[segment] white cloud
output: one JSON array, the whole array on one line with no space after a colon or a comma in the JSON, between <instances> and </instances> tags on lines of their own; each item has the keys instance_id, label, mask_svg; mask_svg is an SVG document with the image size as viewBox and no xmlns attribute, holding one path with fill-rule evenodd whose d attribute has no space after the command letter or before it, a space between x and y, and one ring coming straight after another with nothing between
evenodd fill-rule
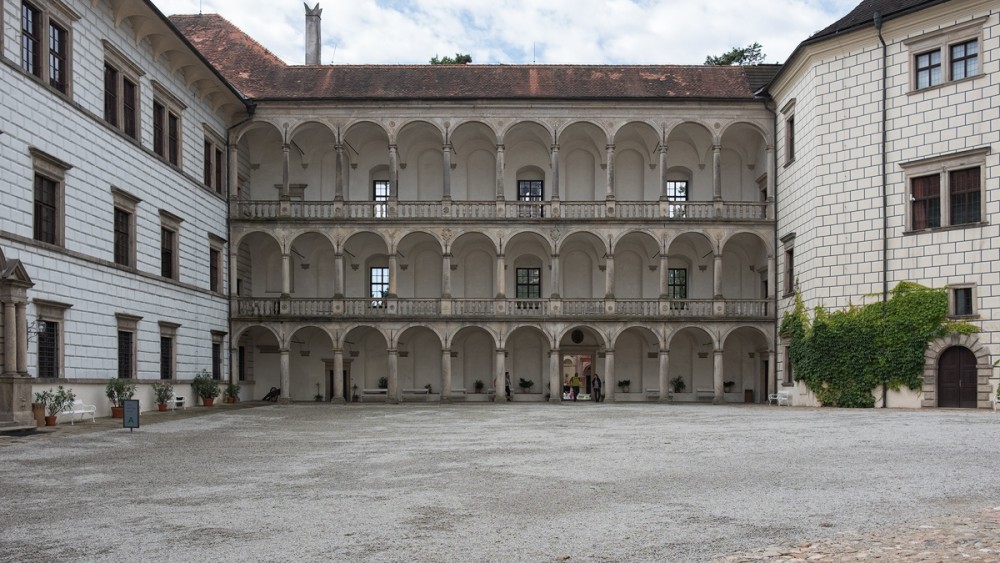
<instances>
[{"instance_id":1,"label":"white cloud","mask_svg":"<svg viewBox=\"0 0 1000 563\"><path fill-rule=\"evenodd\" d=\"M376 0L320 2L323 12L323 62L343 64L423 64L436 54L472 53L474 62L515 64L536 62L550 64L701 64L707 55L718 55L735 46L762 43L768 62L784 62L799 42L845 15L859 0L712 0L704 3L685 0ZM219 13L291 65L304 61L304 6L299 0L201 0L201 9L206 13ZM153 0L166 15L199 13L199 0Z\"/></svg>"}]
</instances>

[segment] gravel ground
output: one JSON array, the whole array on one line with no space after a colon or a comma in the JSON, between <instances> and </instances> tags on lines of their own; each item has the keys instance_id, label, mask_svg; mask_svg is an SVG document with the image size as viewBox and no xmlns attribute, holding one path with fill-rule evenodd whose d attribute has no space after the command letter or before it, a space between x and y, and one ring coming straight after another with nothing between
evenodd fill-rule
<instances>
[{"instance_id":1,"label":"gravel ground","mask_svg":"<svg viewBox=\"0 0 1000 563\"><path fill-rule=\"evenodd\" d=\"M225 410L189 409L203 416L143 415L143 428L131 433L100 420L40 436L0 441L0 561L252 560L497 561L682 561L796 558L811 545L829 546L843 536L862 543L878 535L957 517L974 522L1000 505L1000 414L983 411L933 410L905 411L813 409L740 405L624 405L590 403L558 406L539 404L481 404L381 406L275 405Z\"/></svg>"}]
</instances>

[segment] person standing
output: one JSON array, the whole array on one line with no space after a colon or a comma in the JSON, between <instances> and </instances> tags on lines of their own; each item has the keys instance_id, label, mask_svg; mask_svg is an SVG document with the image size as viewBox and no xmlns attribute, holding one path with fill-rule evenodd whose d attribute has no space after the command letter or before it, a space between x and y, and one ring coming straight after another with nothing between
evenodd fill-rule
<instances>
[{"instance_id":1,"label":"person standing","mask_svg":"<svg viewBox=\"0 0 1000 563\"><path fill-rule=\"evenodd\" d=\"M595 402L602 402L602 381L597 373L594 373L593 376L592 381L593 397Z\"/></svg>"},{"instance_id":2,"label":"person standing","mask_svg":"<svg viewBox=\"0 0 1000 563\"><path fill-rule=\"evenodd\" d=\"M507 403L512 401L512 388L511 377L509 372L505 372L504 379L505 394Z\"/></svg>"},{"instance_id":3,"label":"person standing","mask_svg":"<svg viewBox=\"0 0 1000 563\"><path fill-rule=\"evenodd\" d=\"M574 373L574 374L570 381L571 392L573 401L576 401L579 393L581 382L578 373Z\"/></svg>"}]
</instances>

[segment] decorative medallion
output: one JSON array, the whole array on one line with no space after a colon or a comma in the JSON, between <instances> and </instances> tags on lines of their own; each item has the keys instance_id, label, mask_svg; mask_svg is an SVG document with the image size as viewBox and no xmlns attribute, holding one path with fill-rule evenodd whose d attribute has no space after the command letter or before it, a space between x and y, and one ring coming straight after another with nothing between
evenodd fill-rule
<instances>
[{"instance_id":1,"label":"decorative medallion","mask_svg":"<svg viewBox=\"0 0 1000 563\"><path fill-rule=\"evenodd\" d=\"M571 339L573 343L577 344L581 344L584 339L584 335L581 329L576 329L571 332Z\"/></svg>"}]
</instances>

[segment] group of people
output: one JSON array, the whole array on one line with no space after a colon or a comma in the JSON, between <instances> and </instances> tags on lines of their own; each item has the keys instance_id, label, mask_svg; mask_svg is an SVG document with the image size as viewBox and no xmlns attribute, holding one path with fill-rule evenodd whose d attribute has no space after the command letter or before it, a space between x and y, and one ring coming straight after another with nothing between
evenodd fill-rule
<instances>
[{"instance_id":1,"label":"group of people","mask_svg":"<svg viewBox=\"0 0 1000 563\"><path fill-rule=\"evenodd\" d=\"M575 401L580 394L581 380L578 373L574 373L572 377L567 379L563 386L563 390L564 398L569 395L570 400ZM591 397L595 402L602 402L604 398L603 391L603 383L598 374L594 373L590 381L590 386L592 390ZM504 377L504 389L506 401L512 401L512 380L509 372L505 372Z\"/></svg>"}]
</instances>

